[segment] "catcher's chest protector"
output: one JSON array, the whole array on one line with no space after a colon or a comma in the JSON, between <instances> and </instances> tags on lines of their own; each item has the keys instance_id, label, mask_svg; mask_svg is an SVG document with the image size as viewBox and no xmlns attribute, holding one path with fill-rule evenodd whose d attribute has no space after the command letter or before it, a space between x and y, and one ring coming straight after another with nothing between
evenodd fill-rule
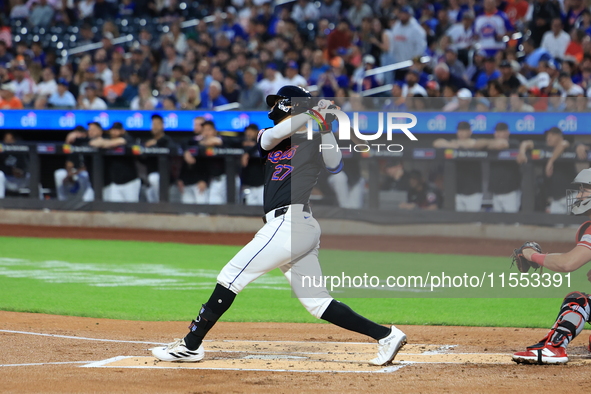
<instances>
[{"instance_id":1,"label":"catcher's chest protector","mask_svg":"<svg viewBox=\"0 0 591 394\"><path fill-rule=\"evenodd\" d=\"M587 221L581 225L577 232L576 239L576 243L580 242L583 236L591 225L591 221Z\"/></svg>"}]
</instances>

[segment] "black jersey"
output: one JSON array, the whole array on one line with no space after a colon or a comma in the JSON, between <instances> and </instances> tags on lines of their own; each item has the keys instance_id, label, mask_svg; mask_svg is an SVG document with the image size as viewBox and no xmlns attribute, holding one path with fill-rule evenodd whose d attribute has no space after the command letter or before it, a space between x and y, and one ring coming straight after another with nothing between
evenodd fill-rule
<instances>
[{"instance_id":1,"label":"black jersey","mask_svg":"<svg viewBox=\"0 0 591 394\"><path fill-rule=\"evenodd\" d=\"M158 139L153 147L164 148L168 148L173 152L176 147L176 144L172 138L168 135L164 134L161 138ZM158 172L159 167L158 164L158 156L154 157L149 157L145 159L147 173Z\"/></svg>"},{"instance_id":2,"label":"black jersey","mask_svg":"<svg viewBox=\"0 0 591 394\"><path fill-rule=\"evenodd\" d=\"M307 204L312 190L316 183L321 170L325 167L319 148L321 139L320 134L314 134L312 140L307 140L307 133L302 134L295 134L281 142L270 151L261 149L261 156L266 158L265 165L264 210L268 212L274 209L291 204ZM258 144L260 148L260 137ZM260 132L261 136L265 131Z\"/></svg>"},{"instance_id":3,"label":"black jersey","mask_svg":"<svg viewBox=\"0 0 591 394\"><path fill-rule=\"evenodd\" d=\"M127 183L139 177L138 176L136 165L136 160L134 157L127 155L106 155L104 158L105 165L104 178L104 184L107 185L114 183L119 185ZM134 143L133 139L129 134L125 133L122 137L126 142L126 147L131 147Z\"/></svg>"},{"instance_id":4,"label":"black jersey","mask_svg":"<svg viewBox=\"0 0 591 394\"><path fill-rule=\"evenodd\" d=\"M489 191L495 194L506 194L521 189L521 176L519 164L514 160L499 160L490 162ZM519 149L519 141L513 140L509 140L509 149Z\"/></svg>"}]
</instances>

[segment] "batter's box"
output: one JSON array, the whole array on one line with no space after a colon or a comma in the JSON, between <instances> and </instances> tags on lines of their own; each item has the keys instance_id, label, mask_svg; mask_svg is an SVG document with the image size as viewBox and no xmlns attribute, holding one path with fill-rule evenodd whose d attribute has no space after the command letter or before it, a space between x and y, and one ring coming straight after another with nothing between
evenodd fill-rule
<instances>
[{"instance_id":1,"label":"batter's box","mask_svg":"<svg viewBox=\"0 0 591 394\"><path fill-rule=\"evenodd\" d=\"M215 370L271 371L276 372L316 372L369 373L392 372L411 364L498 364L513 365L510 354L494 353L467 353L457 352L454 345L438 345L410 344L405 346L395 359L394 364L386 367L377 367L369 365L367 361L375 357L376 345L367 343L329 342L237 341L206 341L206 358L200 363L187 363L161 362L150 356L123 356L86 365L84 367L184 369ZM591 360L575 356L570 364L591 364Z\"/></svg>"}]
</instances>

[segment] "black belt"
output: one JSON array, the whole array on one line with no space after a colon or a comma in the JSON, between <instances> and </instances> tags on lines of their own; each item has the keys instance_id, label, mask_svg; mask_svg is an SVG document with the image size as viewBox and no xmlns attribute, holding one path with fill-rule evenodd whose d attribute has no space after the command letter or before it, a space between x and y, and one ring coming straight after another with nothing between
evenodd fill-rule
<instances>
[{"instance_id":1,"label":"black belt","mask_svg":"<svg viewBox=\"0 0 591 394\"><path fill-rule=\"evenodd\" d=\"M289 206L285 206L277 209L275 209L274 216L276 218L286 214L289 209ZM304 204L303 211L308 213L312 213L311 212L310 208L308 203ZM267 223L266 216L266 215L262 217L262 219L265 224Z\"/></svg>"}]
</instances>

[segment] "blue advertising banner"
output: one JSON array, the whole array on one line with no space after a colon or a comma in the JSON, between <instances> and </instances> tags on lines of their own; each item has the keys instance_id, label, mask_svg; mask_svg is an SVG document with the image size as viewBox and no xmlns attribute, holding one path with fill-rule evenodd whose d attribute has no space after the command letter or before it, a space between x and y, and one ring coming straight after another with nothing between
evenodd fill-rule
<instances>
[{"instance_id":1,"label":"blue advertising banner","mask_svg":"<svg viewBox=\"0 0 591 394\"><path fill-rule=\"evenodd\" d=\"M192 131L193 119L198 116L214 121L219 131L243 131L248 124L255 123L261 128L273 126L265 111L230 111L226 112L202 111L138 111L116 110L101 111L79 110L4 110L0 112L0 128L16 130L70 130L79 125L85 125L89 122L98 121L104 128L108 128L115 122L121 122L128 131L148 131L150 127L150 116L156 112L164 117L166 131ZM507 123L512 134L540 134L550 127L557 126L567 135L587 134L590 132L583 126L591 124L591 113L505 113L493 112L489 113L467 112L413 112L417 119L417 124L409 130L414 134L454 134L459 121L469 121L475 134L491 134L499 121ZM359 112L358 117L359 130L375 133L378 129L381 121L383 133L388 129L388 115L384 112ZM409 119L399 116L394 119L393 123L410 123ZM354 114L349 114L353 126ZM394 129L393 134L401 131Z\"/></svg>"}]
</instances>

